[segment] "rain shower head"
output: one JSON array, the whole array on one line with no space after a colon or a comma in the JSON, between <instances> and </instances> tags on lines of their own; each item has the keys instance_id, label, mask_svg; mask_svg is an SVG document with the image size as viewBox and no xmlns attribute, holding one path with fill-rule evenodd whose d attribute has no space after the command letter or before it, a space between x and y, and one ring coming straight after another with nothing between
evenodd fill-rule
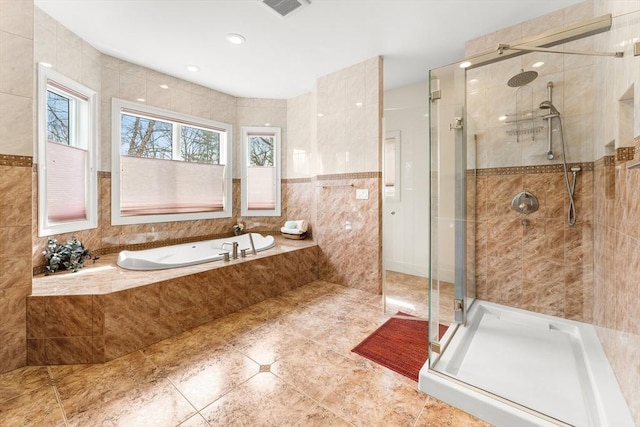
<instances>
[{"instance_id":1,"label":"rain shower head","mask_svg":"<svg viewBox=\"0 0 640 427\"><path fill-rule=\"evenodd\" d=\"M559 116L560 114L558 110L556 108L550 101L546 100L540 103L539 108L542 109L548 109L550 114Z\"/></svg>"},{"instance_id":2,"label":"rain shower head","mask_svg":"<svg viewBox=\"0 0 640 427\"><path fill-rule=\"evenodd\" d=\"M520 73L510 78L507 83L509 87L520 87L526 85L530 83L537 78L538 74L536 71L527 71L521 70Z\"/></svg>"}]
</instances>

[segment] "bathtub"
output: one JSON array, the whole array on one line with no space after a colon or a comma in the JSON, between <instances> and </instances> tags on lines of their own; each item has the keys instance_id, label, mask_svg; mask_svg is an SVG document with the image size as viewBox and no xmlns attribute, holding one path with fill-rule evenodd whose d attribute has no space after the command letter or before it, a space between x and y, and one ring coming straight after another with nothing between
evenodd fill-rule
<instances>
[{"instance_id":1,"label":"bathtub","mask_svg":"<svg viewBox=\"0 0 640 427\"><path fill-rule=\"evenodd\" d=\"M154 270L174 268L222 260L225 253L231 254L232 247L230 243L238 242L238 258L243 248L250 254L251 248L249 233L239 236L205 241L167 246L144 250L131 251L125 250L120 252L117 261L117 265L123 268L131 270ZM263 251L275 246L274 236L266 236L256 233L251 233L256 251Z\"/></svg>"}]
</instances>

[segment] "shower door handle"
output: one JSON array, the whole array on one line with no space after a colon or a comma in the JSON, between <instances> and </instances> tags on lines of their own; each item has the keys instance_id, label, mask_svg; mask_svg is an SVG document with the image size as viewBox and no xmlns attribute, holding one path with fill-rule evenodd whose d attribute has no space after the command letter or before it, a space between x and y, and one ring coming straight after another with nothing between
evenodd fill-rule
<instances>
[{"instance_id":1,"label":"shower door handle","mask_svg":"<svg viewBox=\"0 0 640 427\"><path fill-rule=\"evenodd\" d=\"M449 125L449 130L460 129L464 128L463 127L463 118L461 117L455 117L454 119L454 123Z\"/></svg>"}]
</instances>

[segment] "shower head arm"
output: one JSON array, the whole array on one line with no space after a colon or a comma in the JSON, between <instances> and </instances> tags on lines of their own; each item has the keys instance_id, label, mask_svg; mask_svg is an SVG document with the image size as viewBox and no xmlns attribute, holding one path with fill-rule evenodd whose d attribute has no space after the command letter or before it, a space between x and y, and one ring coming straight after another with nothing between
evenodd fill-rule
<instances>
[{"instance_id":1,"label":"shower head arm","mask_svg":"<svg viewBox=\"0 0 640 427\"><path fill-rule=\"evenodd\" d=\"M620 51L614 52L592 52L569 50L562 50L540 47L516 46L512 46L508 44L499 44L497 50L501 54L506 50L514 50L530 52L542 52L564 54L582 55L589 56L610 56L618 58L623 58L624 53Z\"/></svg>"}]
</instances>

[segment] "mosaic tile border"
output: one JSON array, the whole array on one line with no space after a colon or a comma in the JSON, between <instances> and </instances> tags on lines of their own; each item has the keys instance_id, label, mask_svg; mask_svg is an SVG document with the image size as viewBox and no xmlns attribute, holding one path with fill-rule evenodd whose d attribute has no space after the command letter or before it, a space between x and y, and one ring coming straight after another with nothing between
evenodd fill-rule
<instances>
[{"instance_id":1,"label":"mosaic tile border","mask_svg":"<svg viewBox=\"0 0 640 427\"><path fill-rule=\"evenodd\" d=\"M317 178L318 181L334 180L349 179L362 179L377 178L382 179L382 172L357 172L355 173L332 174L326 175L318 175Z\"/></svg>"},{"instance_id":2,"label":"mosaic tile border","mask_svg":"<svg viewBox=\"0 0 640 427\"><path fill-rule=\"evenodd\" d=\"M615 158L616 156L616 161L620 162L632 160L634 159L635 149L635 147L618 147L616 150Z\"/></svg>"},{"instance_id":3,"label":"mosaic tile border","mask_svg":"<svg viewBox=\"0 0 640 427\"><path fill-rule=\"evenodd\" d=\"M616 156L613 155L609 156L605 156L594 162L594 168L596 169L607 166L615 166L615 157Z\"/></svg>"},{"instance_id":4,"label":"mosaic tile border","mask_svg":"<svg viewBox=\"0 0 640 427\"><path fill-rule=\"evenodd\" d=\"M562 164L553 164L551 165L543 165L521 166L512 167L492 168L469 170L467 170L467 175L471 175L475 172L477 176L509 175L532 174L557 173L562 173L564 169ZM566 166L569 168L579 166L584 171L594 171L594 162L583 162L581 163L570 163Z\"/></svg>"},{"instance_id":5,"label":"mosaic tile border","mask_svg":"<svg viewBox=\"0 0 640 427\"><path fill-rule=\"evenodd\" d=\"M33 167L33 156L26 156L10 155L0 154L0 166L28 167Z\"/></svg>"}]
</instances>

